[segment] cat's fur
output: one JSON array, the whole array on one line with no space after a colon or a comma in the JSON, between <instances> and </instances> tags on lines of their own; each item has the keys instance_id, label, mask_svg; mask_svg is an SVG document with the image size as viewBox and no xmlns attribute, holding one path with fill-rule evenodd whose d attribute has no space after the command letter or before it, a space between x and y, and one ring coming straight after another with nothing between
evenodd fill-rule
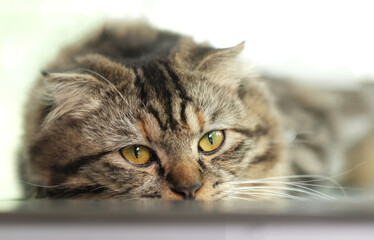
<instances>
[{"instance_id":1,"label":"cat's fur","mask_svg":"<svg viewBox=\"0 0 374 240\"><path fill-rule=\"evenodd\" d=\"M201 184L193 198L204 200L218 199L231 196L264 197L281 194L258 194L261 192L235 192L237 182L290 175L294 173L313 174L331 174L337 160L351 143L343 148L337 125L340 121L336 119L342 111L332 112L328 96L317 101L313 95L284 82L258 78L247 66L239 61L238 56L243 48L244 43L228 49L216 49L207 44L196 44L188 37L164 31L160 31L143 24L109 24L78 43L64 49L53 63L47 68L32 90L27 108L24 144L20 155L22 176L27 196L43 198L147 198L182 199L187 196L173 190L176 185L188 187ZM157 158L149 167L141 167L131 164L122 157L118 150L129 145L143 145L151 148ZM224 130L225 138L222 148L210 155L202 154L197 145L202 136L211 130ZM296 132L296 144L290 144L286 136L291 132ZM275 186L274 184L254 182L244 186ZM277 191L281 191L282 183L276 183Z\"/></svg>"}]
</instances>

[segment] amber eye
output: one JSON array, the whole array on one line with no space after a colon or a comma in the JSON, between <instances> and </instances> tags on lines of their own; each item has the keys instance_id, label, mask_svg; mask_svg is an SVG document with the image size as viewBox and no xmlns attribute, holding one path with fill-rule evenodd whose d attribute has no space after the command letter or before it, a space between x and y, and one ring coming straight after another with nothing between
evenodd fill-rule
<instances>
[{"instance_id":1,"label":"amber eye","mask_svg":"<svg viewBox=\"0 0 374 240\"><path fill-rule=\"evenodd\" d=\"M209 132L202 137L199 143L200 148L205 152L210 152L215 150L220 147L223 142L224 138L224 136L223 131L217 130Z\"/></svg>"},{"instance_id":2,"label":"amber eye","mask_svg":"<svg viewBox=\"0 0 374 240\"><path fill-rule=\"evenodd\" d=\"M129 161L135 164L140 165L145 164L151 159L151 155L150 151L147 147L135 145L133 146L127 147L120 150L121 154Z\"/></svg>"}]
</instances>

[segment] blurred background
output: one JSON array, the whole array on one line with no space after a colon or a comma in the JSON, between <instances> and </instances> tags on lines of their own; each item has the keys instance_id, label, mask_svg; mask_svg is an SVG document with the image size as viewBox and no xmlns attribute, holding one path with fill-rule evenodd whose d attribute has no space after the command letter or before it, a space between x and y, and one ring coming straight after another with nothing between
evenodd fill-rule
<instances>
[{"instance_id":1,"label":"blurred background","mask_svg":"<svg viewBox=\"0 0 374 240\"><path fill-rule=\"evenodd\" d=\"M47 1L37 0L2 0L0 4L0 169L0 199L10 199L19 197L19 192L15 161L16 150L21 150L18 145L22 135L22 114L28 90L42 69L57 53L62 46L82 37L92 29L110 19L141 19L161 28L191 35L198 41L207 41L217 47L229 47L246 40L245 57L260 70L275 75L292 78L305 84L331 88L351 88L356 86L358 78L374 77L373 59L374 55L374 33L373 29L374 17L374 2L354 0L347 1L331 0L318 1L262 0L249 0L245 1L233 0L212 1L194 0L173 1L169 0L123 0L119 1L109 0L102 1L84 0Z\"/></svg>"}]
</instances>

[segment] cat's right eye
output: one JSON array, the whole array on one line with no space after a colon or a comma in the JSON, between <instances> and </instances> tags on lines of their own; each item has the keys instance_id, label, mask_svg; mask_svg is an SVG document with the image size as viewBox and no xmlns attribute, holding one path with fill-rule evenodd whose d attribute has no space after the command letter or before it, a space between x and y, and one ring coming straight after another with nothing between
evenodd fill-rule
<instances>
[{"instance_id":1,"label":"cat's right eye","mask_svg":"<svg viewBox=\"0 0 374 240\"><path fill-rule=\"evenodd\" d=\"M120 152L123 157L130 162L137 165L143 165L147 163L151 160L151 153L149 149L147 147L138 145L135 145L127 147L121 149Z\"/></svg>"}]
</instances>

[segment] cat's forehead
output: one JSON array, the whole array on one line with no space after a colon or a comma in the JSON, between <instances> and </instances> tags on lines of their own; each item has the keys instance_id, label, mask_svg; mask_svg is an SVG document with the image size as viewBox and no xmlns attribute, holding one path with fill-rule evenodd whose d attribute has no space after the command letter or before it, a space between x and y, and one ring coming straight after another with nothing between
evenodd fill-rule
<instances>
[{"instance_id":1,"label":"cat's forehead","mask_svg":"<svg viewBox=\"0 0 374 240\"><path fill-rule=\"evenodd\" d=\"M230 89L210 82L203 74L196 71L191 71L171 61L162 59L155 61L150 61L138 66L132 67L134 74L132 78L133 82L133 88L129 89L128 94L133 96L138 102L137 106L142 107L146 107L146 112L163 112L169 120L170 124L174 125L172 116L177 110L182 121L186 121L186 115L188 110L196 116L213 115L216 117L230 108L230 112L234 113L236 109L240 108L240 104L236 90Z\"/></svg>"},{"instance_id":2,"label":"cat's forehead","mask_svg":"<svg viewBox=\"0 0 374 240\"><path fill-rule=\"evenodd\" d=\"M101 109L104 118L112 117L113 124L106 122L115 128L126 128L127 133L131 131L131 136L139 136L132 140L137 143L142 138L148 141L157 141L163 144L168 142L172 145L193 139L200 138L202 133L216 129L236 128L244 119L243 105L239 98L236 90L221 86L211 81L199 71L193 71L179 63L166 58L157 58L129 65L114 65L108 62L107 67L113 67L111 73L117 73L110 75L104 71L99 73L107 77L112 83L116 91L110 86L106 86L112 94L106 96L113 99L106 99Z\"/></svg>"},{"instance_id":3,"label":"cat's forehead","mask_svg":"<svg viewBox=\"0 0 374 240\"><path fill-rule=\"evenodd\" d=\"M179 142L182 136L185 139L194 138L209 130L216 129L223 129L229 126L233 126L238 123L242 117L242 106L240 102L229 90L223 88L199 79L196 75L180 72L165 64L158 64L145 66L137 69L134 84L132 91L131 112L135 117L137 127L142 135L153 140L166 138L172 142Z\"/></svg>"}]
</instances>

